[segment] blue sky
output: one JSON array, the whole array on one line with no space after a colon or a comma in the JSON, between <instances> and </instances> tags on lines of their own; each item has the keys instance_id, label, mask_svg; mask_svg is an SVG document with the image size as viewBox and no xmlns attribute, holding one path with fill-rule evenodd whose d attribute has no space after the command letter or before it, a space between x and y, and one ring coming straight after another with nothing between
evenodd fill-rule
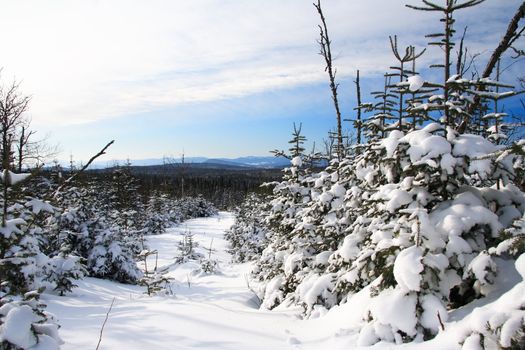
<instances>
[{"instance_id":1,"label":"blue sky","mask_svg":"<svg viewBox=\"0 0 525 350\"><path fill-rule=\"evenodd\" d=\"M10 34L4 38L4 47L11 47L0 55L3 81L20 80L23 91L33 97L29 113L40 135L48 134L50 142L60 144L62 151L58 158L85 160L111 139L117 140L104 159L138 159L180 155L183 149L188 156L227 157L263 155L276 148L285 148L294 122L302 123L305 136L319 145L336 123L322 60L316 44L318 19L310 0L220 0L181 1L93 0L20 1L3 1L0 16L0 31ZM387 0L352 1L344 0L324 0L323 4L328 20L339 77L343 114L350 117L355 101L352 82L356 69L361 69L365 94L382 82L381 74L393 63L388 44L388 34L398 34L402 45L425 46L425 34L439 29L439 23L434 14L419 13L404 7L404 3L419 4L418 0L397 1ZM472 51L481 53L478 63L480 69L499 40L511 16L520 4L520 0L489 0L475 9L466 11L458 17L457 30L469 25L468 44ZM524 67L520 62L507 71L504 80L511 83ZM421 61L424 66L440 58L438 50L430 48ZM425 80L432 80L436 73L422 70Z\"/></svg>"}]
</instances>

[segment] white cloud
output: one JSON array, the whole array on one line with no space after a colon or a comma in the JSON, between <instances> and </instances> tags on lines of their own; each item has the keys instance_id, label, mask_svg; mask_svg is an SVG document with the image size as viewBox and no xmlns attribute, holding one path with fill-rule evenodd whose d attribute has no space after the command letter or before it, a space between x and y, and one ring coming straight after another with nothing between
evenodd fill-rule
<instances>
[{"instance_id":1,"label":"white cloud","mask_svg":"<svg viewBox=\"0 0 525 350\"><path fill-rule=\"evenodd\" d=\"M161 0L141 1L135 0L105 1L67 0L5 2L0 13L0 30L3 48L0 63L4 68L4 78L14 76L23 81L23 89L33 96L31 111L35 123L80 123L186 103L209 101L326 80L316 44L318 19L310 0L221 0L177 1ZM402 34L401 42L424 45L429 19L436 29L439 25L435 17L406 9L400 1L382 0L359 1L325 0L324 4L340 76L352 74L357 68L370 73L382 72L392 62L388 47L388 34ZM480 20L502 8L513 8L514 0L490 1L480 12Z\"/></svg>"}]
</instances>

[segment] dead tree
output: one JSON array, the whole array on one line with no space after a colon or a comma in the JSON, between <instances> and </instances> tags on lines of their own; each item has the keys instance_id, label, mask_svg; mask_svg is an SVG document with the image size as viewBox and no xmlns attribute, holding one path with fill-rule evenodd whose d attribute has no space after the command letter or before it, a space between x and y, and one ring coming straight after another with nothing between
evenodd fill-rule
<instances>
[{"instance_id":1,"label":"dead tree","mask_svg":"<svg viewBox=\"0 0 525 350\"><path fill-rule=\"evenodd\" d=\"M30 166L38 168L44 165L46 161L56 156L59 152L59 147L50 143L47 136L45 136L39 139L35 139L37 132L30 129L30 119L24 118L17 131L18 135L14 141L13 147L16 152L16 156L14 160L15 166L18 172L22 172L24 166Z\"/></svg>"},{"instance_id":2,"label":"dead tree","mask_svg":"<svg viewBox=\"0 0 525 350\"><path fill-rule=\"evenodd\" d=\"M19 91L19 83L13 82L9 87L0 86L0 130L2 141L1 157L2 159L2 168L5 170L9 170L14 159L14 155L12 152L12 146L16 139L19 127L24 125L23 113L26 112L30 99L28 96L21 95Z\"/></svg>"},{"instance_id":3,"label":"dead tree","mask_svg":"<svg viewBox=\"0 0 525 350\"><path fill-rule=\"evenodd\" d=\"M323 13L320 0L313 4L320 16L322 24L318 26L320 31L320 38L318 41L320 48L320 55L323 56L326 65L325 70L328 73L332 97L336 113L337 125L337 129L335 137L337 141L336 148L338 160L341 161L344 155L343 134L342 130L341 115L338 99L338 88L339 84L336 83L336 70L333 66L333 59L331 51L331 41L329 37L326 19Z\"/></svg>"},{"instance_id":4,"label":"dead tree","mask_svg":"<svg viewBox=\"0 0 525 350\"><path fill-rule=\"evenodd\" d=\"M362 140L362 105L361 96L360 77L360 73L358 69L357 71L356 79L354 82L356 86L357 102L357 113L355 125L357 130L357 144L361 146Z\"/></svg>"},{"instance_id":5,"label":"dead tree","mask_svg":"<svg viewBox=\"0 0 525 350\"><path fill-rule=\"evenodd\" d=\"M525 17L525 1L523 1L510 21L506 31L495 50L493 52L480 78L489 78L493 72L502 56L507 50L512 48L519 56L520 50L513 47L516 41L521 37L525 30L525 26L521 28L519 26L519 21ZM468 113L464 118L462 122L462 127L466 128L466 127L470 121L469 116L472 115L481 102L479 95L476 95L473 102L470 106ZM481 85L480 88L484 88Z\"/></svg>"}]
</instances>

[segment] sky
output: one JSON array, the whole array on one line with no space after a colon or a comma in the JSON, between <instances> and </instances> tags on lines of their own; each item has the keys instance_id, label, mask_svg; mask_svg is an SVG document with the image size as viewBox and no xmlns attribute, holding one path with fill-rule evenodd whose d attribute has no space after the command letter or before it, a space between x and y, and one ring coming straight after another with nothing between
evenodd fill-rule
<instances>
[{"instance_id":1,"label":"sky","mask_svg":"<svg viewBox=\"0 0 525 350\"><path fill-rule=\"evenodd\" d=\"M304 136L319 148L328 131L336 127L335 115L323 61L317 44L319 19L311 0L57 0L1 0L0 31L3 35L0 61L2 84L19 81L22 92L32 97L28 113L38 137L47 137L49 143L58 144L61 152L56 158L86 161L109 141L116 140L102 160L158 158L180 155L184 150L185 156L230 157L253 155L269 155L270 150L286 148L294 123L302 123ZM322 4L328 23L339 84L339 93L344 117L351 117L355 103L354 74L360 68L364 95L381 85L382 74L394 63L387 36L397 34L402 46L427 47L424 35L440 30L437 14L419 12L406 8L404 4L419 4L420 0L324 0ZM521 0L487 0L481 6L458 13L457 31L468 25L467 43L472 52L480 53L478 64L481 69L500 39ZM440 59L439 49L430 47L420 61L422 68ZM511 83L524 67L520 62L507 70L503 78ZM435 71L421 70L426 81L437 76Z\"/></svg>"}]
</instances>

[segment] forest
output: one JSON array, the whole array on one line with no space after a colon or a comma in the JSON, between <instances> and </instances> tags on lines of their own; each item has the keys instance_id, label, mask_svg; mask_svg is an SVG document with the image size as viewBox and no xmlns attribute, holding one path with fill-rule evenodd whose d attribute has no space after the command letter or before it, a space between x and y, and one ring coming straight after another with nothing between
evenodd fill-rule
<instances>
[{"instance_id":1,"label":"forest","mask_svg":"<svg viewBox=\"0 0 525 350\"><path fill-rule=\"evenodd\" d=\"M388 36L393 64L385 69L383 83L366 96L362 92L367 77L356 70L354 87L357 104L352 107L350 120L344 117L334 43L329 35L330 22L324 11L331 2L317 0L312 7L319 19L317 43L333 107L335 128L327 135L323 152L308 149L300 120L293 126L288 150L273 150L274 155L290 159L290 166L283 169L208 169L179 164L139 167L128 164L102 169L88 168L95 159L111 151L112 140L81 167L44 166L44 161L55 151L42 140L36 140L28 115L30 100L16 83L0 85L1 224L0 229L0 349L57 349L78 346L60 337L77 332L83 348L97 348L127 337L103 330L111 316L120 317L127 333L152 332L130 320L158 304L175 314L180 311L189 321L201 306L215 303L233 314L239 325L256 328L263 319L289 328L272 331L252 344L240 336L213 341L198 345L180 340L181 348L239 349L268 347L322 349L356 348L461 349L525 349L525 104L521 97L525 89L525 76L521 71L514 81L499 81L505 70L517 66L525 55L523 44L525 2L516 1L516 13L509 13L507 26L485 62L469 48L466 29L456 22L457 15L485 5L485 0L423 0L417 5L406 5L410 10L432 14L441 29L427 34L428 47L401 46L401 36ZM70 313L81 312L78 305L65 312L65 305L93 302L89 293L105 293L112 291L110 310L97 311L96 335L81 329ZM427 67L420 64L428 53L439 58ZM166 322L143 318L148 327L162 327ZM197 326L183 335L206 337ZM225 325L211 326L202 320L211 334ZM232 289L232 300L221 301L227 289ZM329 331L316 326L325 319ZM168 338L170 331L159 334L160 341ZM166 342L157 348L178 348ZM126 307L136 309L125 318Z\"/></svg>"}]
</instances>

